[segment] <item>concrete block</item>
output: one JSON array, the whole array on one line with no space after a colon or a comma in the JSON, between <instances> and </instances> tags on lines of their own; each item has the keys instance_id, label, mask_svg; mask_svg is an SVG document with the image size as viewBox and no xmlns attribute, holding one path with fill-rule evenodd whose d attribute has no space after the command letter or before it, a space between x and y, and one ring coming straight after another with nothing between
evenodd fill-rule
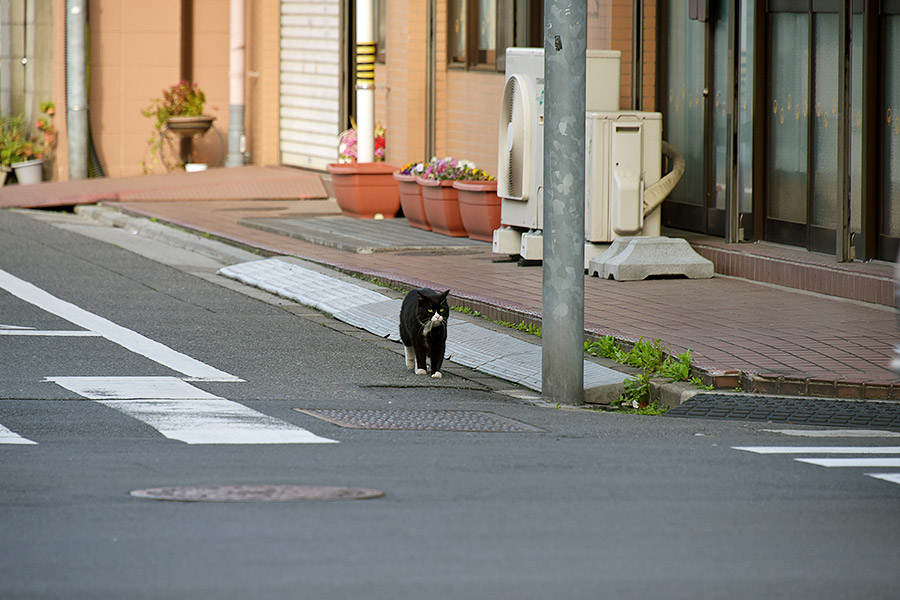
<instances>
[{"instance_id":1,"label":"concrete block","mask_svg":"<svg viewBox=\"0 0 900 600\"><path fill-rule=\"evenodd\" d=\"M714 274L713 263L696 253L686 240L679 238L657 237L628 237L615 240L608 250L591 261L589 268L589 274L622 281L638 281L653 276L682 275L692 279L703 278L711 278Z\"/></svg>"}]
</instances>

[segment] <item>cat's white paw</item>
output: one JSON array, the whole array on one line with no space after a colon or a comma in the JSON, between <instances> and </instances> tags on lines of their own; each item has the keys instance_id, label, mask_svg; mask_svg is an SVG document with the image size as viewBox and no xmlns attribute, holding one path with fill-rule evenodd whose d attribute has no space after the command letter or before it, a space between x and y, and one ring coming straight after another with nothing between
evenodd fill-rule
<instances>
[{"instance_id":1,"label":"cat's white paw","mask_svg":"<svg viewBox=\"0 0 900 600\"><path fill-rule=\"evenodd\" d=\"M406 359L406 365L409 370L415 370L415 353L413 347L405 347Z\"/></svg>"},{"instance_id":2,"label":"cat's white paw","mask_svg":"<svg viewBox=\"0 0 900 600\"><path fill-rule=\"evenodd\" d=\"M416 369L415 372L416 375L426 375L427 373L425 369Z\"/></svg>"},{"instance_id":3,"label":"cat's white paw","mask_svg":"<svg viewBox=\"0 0 900 600\"><path fill-rule=\"evenodd\" d=\"M438 371L438 372L433 373L431 377L434 378L441 378L442 376L441 372Z\"/></svg>"}]
</instances>

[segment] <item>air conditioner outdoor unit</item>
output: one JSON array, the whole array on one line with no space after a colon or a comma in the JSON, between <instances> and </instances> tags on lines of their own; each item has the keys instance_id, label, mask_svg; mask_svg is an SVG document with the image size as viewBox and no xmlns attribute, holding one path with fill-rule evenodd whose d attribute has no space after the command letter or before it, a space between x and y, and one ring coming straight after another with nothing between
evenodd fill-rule
<instances>
[{"instance_id":1,"label":"air conditioner outdoor unit","mask_svg":"<svg viewBox=\"0 0 900 600\"><path fill-rule=\"evenodd\" d=\"M540 260L542 256L540 233L543 227L543 144L544 50L534 48L509 48L506 52L506 81L501 107L498 153L498 194L501 198L501 228L494 232L493 250L497 253L521 255L525 260ZM619 107L619 89L621 54L617 51L589 50L586 59L586 108L591 111L617 111Z\"/></svg>"},{"instance_id":2,"label":"air conditioner outdoor unit","mask_svg":"<svg viewBox=\"0 0 900 600\"><path fill-rule=\"evenodd\" d=\"M602 250L592 245L609 243L619 237L636 235L658 236L660 232L660 211L658 207L647 213L643 192L661 178L662 119L660 113L618 112L618 90L620 54L614 51L589 51L587 55L586 95L585 264ZM511 48L507 50L507 76L502 103L498 155L498 194L501 198L501 227L494 232L493 249L495 253L519 255L526 260L542 260L543 171L543 49Z\"/></svg>"},{"instance_id":3,"label":"air conditioner outdoor unit","mask_svg":"<svg viewBox=\"0 0 900 600\"><path fill-rule=\"evenodd\" d=\"M662 168L662 117L661 113L641 112L587 112L586 117L585 236L586 243L608 243L623 236L660 236L661 208L657 207L645 216L644 191L660 179ZM590 261L592 248L586 248L586 264ZM592 253L598 254L601 248Z\"/></svg>"}]
</instances>

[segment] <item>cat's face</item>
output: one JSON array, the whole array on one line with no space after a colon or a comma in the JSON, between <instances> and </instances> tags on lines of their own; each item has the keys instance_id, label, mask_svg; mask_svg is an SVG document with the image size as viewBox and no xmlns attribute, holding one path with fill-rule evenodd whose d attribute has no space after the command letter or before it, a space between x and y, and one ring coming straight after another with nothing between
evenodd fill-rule
<instances>
[{"instance_id":1,"label":"cat's face","mask_svg":"<svg viewBox=\"0 0 900 600\"><path fill-rule=\"evenodd\" d=\"M432 295L419 292L418 312L419 322L430 328L436 326L444 325L449 316L449 305L446 299L450 290L437 294Z\"/></svg>"}]
</instances>

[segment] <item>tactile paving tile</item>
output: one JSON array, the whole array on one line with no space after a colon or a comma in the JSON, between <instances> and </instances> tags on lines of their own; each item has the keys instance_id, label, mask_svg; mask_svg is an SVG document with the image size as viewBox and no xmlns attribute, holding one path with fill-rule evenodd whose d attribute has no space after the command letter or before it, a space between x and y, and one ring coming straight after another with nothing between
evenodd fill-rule
<instances>
[{"instance_id":1,"label":"tactile paving tile","mask_svg":"<svg viewBox=\"0 0 900 600\"><path fill-rule=\"evenodd\" d=\"M242 282L329 313L334 314L342 310L376 302L381 302L390 299L379 293L345 281L275 258L234 265L220 269L219 274Z\"/></svg>"},{"instance_id":2,"label":"tactile paving tile","mask_svg":"<svg viewBox=\"0 0 900 600\"><path fill-rule=\"evenodd\" d=\"M341 310L333 315L336 319L365 330L376 335L396 341L400 341L399 330L399 317L402 301L398 299L391 299Z\"/></svg>"},{"instance_id":3,"label":"tactile paving tile","mask_svg":"<svg viewBox=\"0 0 900 600\"><path fill-rule=\"evenodd\" d=\"M346 428L385 430L413 430L479 432L524 433L543 432L539 428L508 418L481 411L449 410L389 410L367 409L297 409L295 410Z\"/></svg>"},{"instance_id":4,"label":"tactile paving tile","mask_svg":"<svg viewBox=\"0 0 900 600\"><path fill-rule=\"evenodd\" d=\"M900 404L889 402L865 401L728 394L702 393L694 396L679 406L666 412L666 416L676 417L743 420L836 427L891 429L900 429Z\"/></svg>"}]
</instances>

